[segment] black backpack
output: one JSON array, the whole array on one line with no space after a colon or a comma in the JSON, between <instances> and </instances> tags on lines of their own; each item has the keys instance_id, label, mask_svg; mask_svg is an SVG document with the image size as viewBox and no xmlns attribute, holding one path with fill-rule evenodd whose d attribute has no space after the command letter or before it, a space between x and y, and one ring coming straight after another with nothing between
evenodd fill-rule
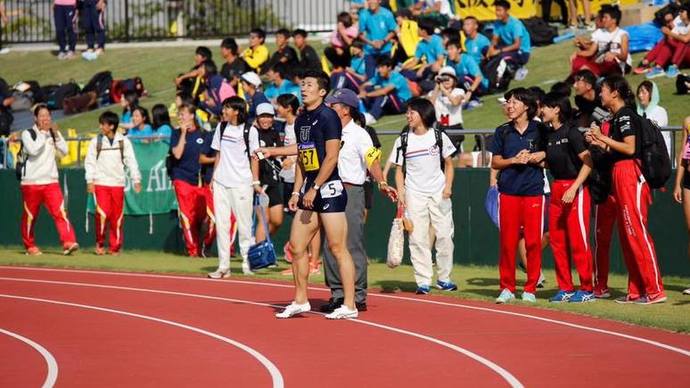
<instances>
[{"instance_id":1,"label":"black backpack","mask_svg":"<svg viewBox=\"0 0 690 388\"><path fill-rule=\"evenodd\" d=\"M97 139L97 144L96 159L97 161L102 151L102 147L104 135L102 134L98 134ZM118 146L122 162L124 165L124 140L119 140L118 142Z\"/></svg>"},{"instance_id":2,"label":"black backpack","mask_svg":"<svg viewBox=\"0 0 690 388\"><path fill-rule=\"evenodd\" d=\"M555 37L558 36L558 31L556 27L552 27L540 17L535 17L522 20L530 36L531 46L544 46L552 44Z\"/></svg>"},{"instance_id":3,"label":"black backpack","mask_svg":"<svg viewBox=\"0 0 690 388\"><path fill-rule=\"evenodd\" d=\"M646 181L652 189L657 189L662 188L671 176L671 162L666 145L659 127L651 120L643 116L635 115L637 119L639 129L637 146L641 163L641 169Z\"/></svg>"},{"instance_id":4,"label":"black backpack","mask_svg":"<svg viewBox=\"0 0 690 388\"><path fill-rule=\"evenodd\" d=\"M54 110L63 108L63 103L65 98L71 97L76 95L80 93L80 87L73 81L61 85L49 94L46 99L46 103L49 109Z\"/></svg>"},{"instance_id":5,"label":"black backpack","mask_svg":"<svg viewBox=\"0 0 690 388\"><path fill-rule=\"evenodd\" d=\"M676 91L678 95L683 95L688 94L688 93L690 89L690 76L682 74L678 74L675 84L676 86Z\"/></svg>"},{"instance_id":6,"label":"black backpack","mask_svg":"<svg viewBox=\"0 0 690 388\"><path fill-rule=\"evenodd\" d=\"M400 145L396 150L396 163L399 163L400 158L402 154L402 167L403 175L407 174L406 173L406 159L405 155L407 150L408 140L410 130L409 126L405 126L400 135L401 140ZM439 151L439 161L441 170L445 172L445 161L443 155L443 131L440 129L434 126L433 130L435 135L436 141L436 145Z\"/></svg>"},{"instance_id":7,"label":"black backpack","mask_svg":"<svg viewBox=\"0 0 690 388\"><path fill-rule=\"evenodd\" d=\"M510 83L514 77L518 67L516 63L510 58L503 58L500 56L495 56L482 65L481 69L483 74L487 75L489 83L489 93L503 92L508 90Z\"/></svg>"},{"instance_id":8,"label":"black backpack","mask_svg":"<svg viewBox=\"0 0 690 388\"><path fill-rule=\"evenodd\" d=\"M82 93L95 92L99 99L105 96L110 96L110 91L111 85L113 81L112 73L109 71L103 71L94 75L87 84L83 87Z\"/></svg>"},{"instance_id":9,"label":"black backpack","mask_svg":"<svg viewBox=\"0 0 690 388\"><path fill-rule=\"evenodd\" d=\"M22 141L20 144L20 149L17 155L17 159L15 165L15 173L17 180L21 181L21 180L25 174L26 170L26 164L24 159L26 156L24 153L24 145ZM28 131L33 141L37 139L37 133L33 128L29 128L25 131ZM52 131L50 136L54 136L52 133Z\"/></svg>"}]
</instances>

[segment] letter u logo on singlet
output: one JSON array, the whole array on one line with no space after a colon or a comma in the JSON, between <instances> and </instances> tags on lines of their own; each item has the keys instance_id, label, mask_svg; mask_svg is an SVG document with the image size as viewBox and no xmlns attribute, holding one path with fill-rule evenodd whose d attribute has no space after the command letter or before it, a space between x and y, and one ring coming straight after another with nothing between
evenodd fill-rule
<instances>
[{"instance_id":1,"label":"letter u logo on singlet","mask_svg":"<svg viewBox=\"0 0 690 388\"><path fill-rule=\"evenodd\" d=\"M310 137L310 126L302 126L304 127L300 127L300 140L301 142L305 142L309 141Z\"/></svg>"}]
</instances>

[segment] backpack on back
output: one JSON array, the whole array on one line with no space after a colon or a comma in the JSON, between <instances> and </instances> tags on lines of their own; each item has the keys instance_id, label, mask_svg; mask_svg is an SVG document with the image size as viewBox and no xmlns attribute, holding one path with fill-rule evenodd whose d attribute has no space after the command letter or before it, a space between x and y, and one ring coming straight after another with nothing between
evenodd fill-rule
<instances>
[{"instance_id":1,"label":"backpack on back","mask_svg":"<svg viewBox=\"0 0 690 388\"><path fill-rule=\"evenodd\" d=\"M671 162L666 145L659 127L652 121L646 117L636 115L640 130L638 134L639 139L637 145L641 162L641 169L645 179L652 189L657 189L662 188L671 176Z\"/></svg>"},{"instance_id":2,"label":"backpack on back","mask_svg":"<svg viewBox=\"0 0 690 388\"><path fill-rule=\"evenodd\" d=\"M21 181L26 171L26 163L25 158L26 156L24 150L24 146L23 141L20 145L20 149L17 155L17 159L15 165L15 173L17 180ZM36 140L38 135L34 128L27 129L33 140Z\"/></svg>"},{"instance_id":3,"label":"backpack on back","mask_svg":"<svg viewBox=\"0 0 690 388\"><path fill-rule=\"evenodd\" d=\"M401 140L400 145L396 150L396 157L395 162L399 163L400 158L402 155L402 167L403 175L407 174L406 173L406 157L409 134L410 130L409 126L405 126L400 135ZM436 143L435 143L438 148L439 155L439 159L441 171L445 171L445 161L443 155L443 139L442 137L443 131L439 129L434 126L434 128L428 130L433 130L435 135Z\"/></svg>"}]
</instances>

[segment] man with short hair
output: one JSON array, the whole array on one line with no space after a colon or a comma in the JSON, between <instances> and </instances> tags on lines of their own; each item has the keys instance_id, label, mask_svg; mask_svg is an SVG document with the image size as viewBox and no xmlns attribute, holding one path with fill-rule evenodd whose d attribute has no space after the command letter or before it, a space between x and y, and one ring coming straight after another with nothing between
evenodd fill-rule
<instances>
[{"instance_id":1,"label":"man with short hair","mask_svg":"<svg viewBox=\"0 0 690 388\"><path fill-rule=\"evenodd\" d=\"M485 92L488 88L488 78L484 77L479 66L475 61L472 56L462 51L460 42L457 40L451 40L446 44L446 49L448 53L448 60L447 65L452 67L455 71L458 84L470 95L465 98L469 101L473 96L475 97Z\"/></svg>"},{"instance_id":2,"label":"man with short hair","mask_svg":"<svg viewBox=\"0 0 690 388\"><path fill-rule=\"evenodd\" d=\"M237 93L239 91L239 83L241 75L249 71L249 67L245 61L238 56L238 46L234 38L228 37L221 42L220 48L221 54L225 61L222 66L220 73L224 78L228 80Z\"/></svg>"},{"instance_id":3,"label":"man with short hair","mask_svg":"<svg viewBox=\"0 0 690 388\"><path fill-rule=\"evenodd\" d=\"M289 44L289 40L291 35L289 30L282 28L276 32L275 39L276 51L274 51L270 58L262 68L262 74L265 74L277 64L282 63L286 65L288 69L294 69L298 64L298 59L297 52Z\"/></svg>"},{"instance_id":4,"label":"man with short hair","mask_svg":"<svg viewBox=\"0 0 690 388\"><path fill-rule=\"evenodd\" d=\"M265 44L266 32L260 28L255 28L250 31L249 40L249 46L241 55L252 71L259 73L261 72L261 68L269 58L269 51Z\"/></svg>"},{"instance_id":5,"label":"man with short hair","mask_svg":"<svg viewBox=\"0 0 690 388\"><path fill-rule=\"evenodd\" d=\"M392 48L392 41L396 36L398 28L395 18L392 13L388 9L381 7L381 0L368 0L368 8L360 12L359 28L360 34L359 38L365 43L365 52L366 74L369 79L374 77L377 65L377 58L384 56L389 56Z\"/></svg>"},{"instance_id":6,"label":"man with short hair","mask_svg":"<svg viewBox=\"0 0 690 388\"><path fill-rule=\"evenodd\" d=\"M288 78L288 67L285 63L279 62L266 72L270 82L270 85L265 90L265 97L274 103L278 96L282 94L292 94L296 96L301 100L300 88Z\"/></svg>"},{"instance_id":7,"label":"man with short hair","mask_svg":"<svg viewBox=\"0 0 690 388\"><path fill-rule=\"evenodd\" d=\"M474 59L477 64L481 65L485 58L491 43L487 37L479 32L479 21L473 16L468 16L463 21L463 26L462 28L465 34L466 38L464 43L466 52Z\"/></svg>"},{"instance_id":8,"label":"man with short hair","mask_svg":"<svg viewBox=\"0 0 690 388\"><path fill-rule=\"evenodd\" d=\"M576 122L580 127L589 128L594 121L592 117L593 112L597 107L604 110L598 94L596 82L597 78L590 70L582 70L573 75L573 86L575 93L574 103L577 107L577 111L575 115Z\"/></svg>"},{"instance_id":9,"label":"man with short hair","mask_svg":"<svg viewBox=\"0 0 690 388\"><path fill-rule=\"evenodd\" d=\"M487 53L487 57L501 56L503 58L509 58L521 67L516 76L516 80L521 80L527 75L527 71L525 67L529 59L531 50L531 42L529 34L523 23L518 19L510 15L509 12L511 5L507 0L496 0L494 3L497 21L494 25L494 31L490 46Z\"/></svg>"},{"instance_id":10,"label":"man with short hair","mask_svg":"<svg viewBox=\"0 0 690 388\"><path fill-rule=\"evenodd\" d=\"M389 57L380 57L377 64L377 74L371 79L360 86L359 98L365 99L366 106L368 104L367 123L375 123L384 113L384 111L394 114L399 114L404 112L406 108L405 102L412 97L406 78L399 72L393 70L393 60Z\"/></svg>"},{"instance_id":11,"label":"man with short hair","mask_svg":"<svg viewBox=\"0 0 690 388\"><path fill-rule=\"evenodd\" d=\"M428 78L428 75L437 73L443 65L446 55L446 51L441 37L434 34L434 26L432 22L428 20L421 20L418 24L418 36L421 39L417 45L414 57L403 65L403 70L412 70L417 69L416 74L412 73L412 77L407 76L413 80L424 78Z\"/></svg>"},{"instance_id":12,"label":"man with short hair","mask_svg":"<svg viewBox=\"0 0 690 388\"><path fill-rule=\"evenodd\" d=\"M322 67L319 55L317 53L307 42L308 32L302 29L296 29L293 33L293 37L295 46L299 51L299 59L296 65L298 69L302 72L310 70L314 70L316 71L321 70Z\"/></svg>"}]
</instances>

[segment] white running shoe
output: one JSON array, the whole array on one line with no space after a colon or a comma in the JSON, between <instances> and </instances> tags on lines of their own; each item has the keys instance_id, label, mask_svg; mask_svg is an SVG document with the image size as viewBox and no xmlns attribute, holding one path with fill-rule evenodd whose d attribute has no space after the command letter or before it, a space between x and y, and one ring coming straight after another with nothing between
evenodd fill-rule
<instances>
[{"instance_id":1,"label":"white running shoe","mask_svg":"<svg viewBox=\"0 0 690 388\"><path fill-rule=\"evenodd\" d=\"M368 112L366 112L364 113L365 121L366 125L372 125L376 123L378 121L374 118L375 117Z\"/></svg>"},{"instance_id":2,"label":"white running shoe","mask_svg":"<svg viewBox=\"0 0 690 388\"><path fill-rule=\"evenodd\" d=\"M331 313L326 315L325 317L332 320L341 319L353 319L358 317L358 311L356 308L351 310L346 305L342 305Z\"/></svg>"},{"instance_id":3,"label":"white running shoe","mask_svg":"<svg viewBox=\"0 0 690 388\"><path fill-rule=\"evenodd\" d=\"M218 270L215 271L210 273L209 272L207 276L212 279L223 279L230 278L231 274L229 270L224 271Z\"/></svg>"},{"instance_id":4,"label":"white running shoe","mask_svg":"<svg viewBox=\"0 0 690 388\"><path fill-rule=\"evenodd\" d=\"M309 302L302 304L298 304L293 301L290 305L286 306L282 312L275 314L275 318L284 319L303 313L308 312L312 309Z\"/></svg>"},{"instance_id":5,"label":"white running shoe","mask_svg":"<svg viewBox=\"0 0 690 388\"><path fill-rule=\"evenodd\" d=\"M521 81L525 79L528 73L528 69L527 68L523 66L518 69L515 75L515 80L517 81Z\"/></svg>"},{"instance_id":6,"label":"white running shoe","mask_svg":"<svg viewBox=\"0 0 690 388\"><path fill-rule=\"evenodd\" d=\"M250 266L248 261L243 261L242 266L242 271L244 275L254 275L254 273L255 272L251 271Z\"/></svg>"}]
</instances>

